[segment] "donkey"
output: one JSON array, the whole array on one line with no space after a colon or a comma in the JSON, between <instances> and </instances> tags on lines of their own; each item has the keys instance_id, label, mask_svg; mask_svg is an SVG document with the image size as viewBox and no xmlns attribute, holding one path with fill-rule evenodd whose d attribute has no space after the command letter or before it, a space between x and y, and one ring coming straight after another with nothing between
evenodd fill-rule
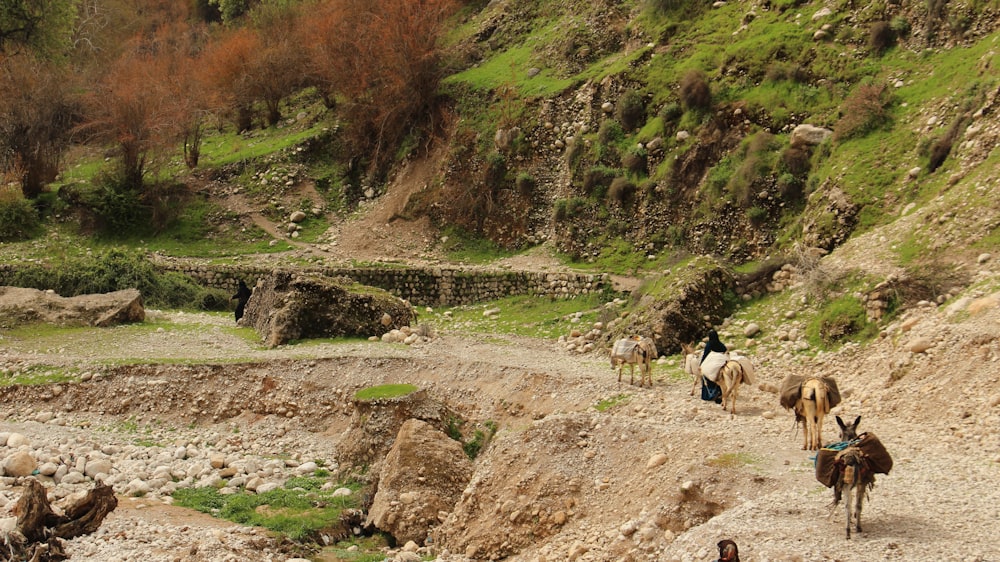
<instances>
[{"instance_id":1,"label":"donkey","mask_svg":"<svg viewBox=\"0 0 1000 562\"><path fill-rule=\"evenodd\" d=\"M624 365L628 364L630 368L630 384L634 384L634 369L637 364L640 369L640 386L644 385L645 381L648 380L649 386L653 386L651 371L651 359L659 354L652 338L635 336L633 337L620 339L616 341L611 350L611 366L617 370L619 384L620 384Z\"/></svg>"},{"instance_id":2,"label":"donkey","mask_svg":"<svg viewBox=\"0 0 1000 562\"><path fill-rule=\"evenodd\" d=\"M684 357L684 371L693 377L693 385L690 393L693 397L701 381L700 358L698 354L695 350L695 344L680 343Z\"/></svg>"},{"instance_id":3,"label":"donkey","mask_svg":"<svg viewBox=\"0 0 1000 562\"><path fill-rule=\"evenodd\" d=\"M862 416L857 417L851 425L846 425L838 415L836 420L841 429L841 441L850 444L837 455L837 463L840 468L839 475L833 487L834 493L833 509L844 498L846 518L846 538L850 540L851 534L852 506L852 492L854 496L854 507L853 512L856 533L862 532L860 522L863 500L867 494L874 486L875 481L874 470L870 465L866 454L857 444L860 440L857 433L857 428Z\"/></svg>"},{"instance_id":4,"label":"donkey","mask_svg":"<svg viewBox=\"0 0 1000 562\"><path fill-rule=\"evenodd\" d=\"M818 450L822 445L822 428L825 415L829 413L831 407L827 395L828 389L824 381L818 378L810 378L802 383L800 395L794 406L796 421L804 421L803 442L802 450Z\"/></svg>"},{"instance_id":5,"label":"donkey","mask_svg":"<svg viewBox=\"0 0 1000 562\"><path fill-rule=\"evenodd\" d=\"M731 357L720 370L717 381L722 390L722 405L724 410L729 405L731 416L735 414L736 410L735 406L740 384L753 384L753 368L752 364L747 357L732 354Z\"/></svg>"}]
</instances>

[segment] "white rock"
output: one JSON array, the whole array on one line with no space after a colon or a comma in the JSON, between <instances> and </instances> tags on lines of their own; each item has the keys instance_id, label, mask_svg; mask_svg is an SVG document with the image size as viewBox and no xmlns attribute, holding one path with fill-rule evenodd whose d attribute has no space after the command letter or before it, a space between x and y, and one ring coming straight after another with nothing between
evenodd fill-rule
<instances>
[{"instance_id":1,"label":"white rock","mask_svg":"<svg viewBox=\"0 0 1000 562\"><path fill-rule=\"evenodd\" d=\"M7 436L6 443L7 447L12 448L17 448L23 446L30 445L30 440L24 435L20 433L11 433Z\"/></svg>"}]
</instances>

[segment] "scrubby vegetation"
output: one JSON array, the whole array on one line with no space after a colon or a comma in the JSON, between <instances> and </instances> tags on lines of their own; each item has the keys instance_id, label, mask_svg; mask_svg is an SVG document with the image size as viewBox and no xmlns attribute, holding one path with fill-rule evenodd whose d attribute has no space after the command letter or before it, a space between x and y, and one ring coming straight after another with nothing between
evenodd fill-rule
<instances>
[{"instance_id":1,"label":"scrubby vegetation","mask_svg":"<svg viewBox=\"0 0 1000 562\"><path fill-rule=\"evenodd\" d=\"M283 488L260 493L252 493L240 489L236 494L222 494L217 487L187 488L178 489L173 495L176 505L187 507L247 526L260 526L282 534L296 541L307 540L318 542L318 533L322 532L334 537L343 538L350 537L350 520L344 521L345 510L359 508L358 493L362 486L357 483L341 483L341 487L346 487L353 492L349 495L335 495L335 487L323 489L323 484L329 480L327 472L320 469L316 475L288 479Z\"/></svg>"},{"instance_id":2,"label":"scrubby vegetation","mask_svg":"<svg viewBox=\"0 0 1000 562\"><path fill-rule=\"evenodd\" d=\"M214 256L287 249L267 246L252 225L234 229L199 187L215 180L235 185L261 203L266 217L279 223L290 210L281 200L288 186L314 183L328 212L349 213L366 194L378 196L395 167L435 143L448 144L446 174L411 199L403 214L409 220L427 214L441 230L456 229L463 241L498 256L536 244L550 222L556 248L577 265L597 267L616 240L632 247L631 252L718 253L738 263L792 247L810 222L823 223L811 244L827 248L888 219L897 206L948 188L938 169L946 171L972 115L998 81L980 70L993 62L990 3L838 5L827 14L812 2L779 3L747 11L740 6L639 0L600 5L573 0L389 3L372 19L365 4L331 0L172 3L136 14L123 5L105 8L106 27L95 30L73 15L71 1L54 2L33 36L20 35L16 10L1 17L0 84L0 162L8 189L0 200L0 239L17 242L69 224L72 235L135 242L176 255L190 255L198 240L209 239ZM839 188L860 211L857 220L836 226L811 194ZM908 127L922 106L944 106L941 129L919 137ZM568 108L582 84L591 84L600 110L576 122ZM826 128L833 136L819 146L792 142L790 132L800 122ZM903 167L915 154L927 165L916 189L902 189ZM311 242L324 230L325 220L317 217L299 233ZM64 42L64 29L75 29L75 42ZM622 30L639 46L628 50Z\"/></svg>"}]
</instances>

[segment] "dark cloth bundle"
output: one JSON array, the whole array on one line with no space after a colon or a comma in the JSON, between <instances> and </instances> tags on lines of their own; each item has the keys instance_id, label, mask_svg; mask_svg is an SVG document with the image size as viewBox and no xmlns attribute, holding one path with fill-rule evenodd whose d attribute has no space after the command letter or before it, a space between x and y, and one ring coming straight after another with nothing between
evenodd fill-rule
<instances>
[{"instance_id":1,"label":"dark cloth bundle","mask_svg":"<svg viewBox=\"0 0 1000 562\"><path fill-rule=\"evenodd\" d=\"M803 375L788 374L779 388L780 405L786 409L794 409L795 405L801 396L801 388L803 383L810 378ZM837 406L841 401L841 395L835 379L831 377L815 377L822 381L826 386L827 390L827 400L830 408Z\"/></svg>"},{"instance_id":2,"label":"dark cloth bundle","mask_svg":"<svg viewBox=\"0 0 1000 562\"><path fill-rule=\"evenodd\" d=\"M860 449L864 456L867 469L876 474L888 474L893 465L892 458L877 437L871 433L863 433L857 441L836 443L826 446L818 451L815 460L815 475L817 480L828 488L833 486L838 480L841 467L839 461L847 448L854 447Z\"/></svg>"}]
</instances>

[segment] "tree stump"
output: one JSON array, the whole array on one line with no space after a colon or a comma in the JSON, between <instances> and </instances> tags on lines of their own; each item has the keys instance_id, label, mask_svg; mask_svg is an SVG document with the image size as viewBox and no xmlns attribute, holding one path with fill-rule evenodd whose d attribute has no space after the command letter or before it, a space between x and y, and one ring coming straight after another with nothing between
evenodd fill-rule
<instances>
[{"instance_id":1,"label":"tree stump","mask_svg":"<svg viewBox=\"0 0 1000 562\"><path fill-rule=\"evenodd\" d=\"M51 508L44 486L35 479L27 479L25 483L25 490L13 509L13 513L17 518L16 528L0 540L0 560L22 560L30 562L45 562L67 560L61 541L92 533L98 529L106 516L117 507L117 500L111 487L100 483L83 498L66 509L64 515L59 515Z\"/></svg>"}]
</instances>

